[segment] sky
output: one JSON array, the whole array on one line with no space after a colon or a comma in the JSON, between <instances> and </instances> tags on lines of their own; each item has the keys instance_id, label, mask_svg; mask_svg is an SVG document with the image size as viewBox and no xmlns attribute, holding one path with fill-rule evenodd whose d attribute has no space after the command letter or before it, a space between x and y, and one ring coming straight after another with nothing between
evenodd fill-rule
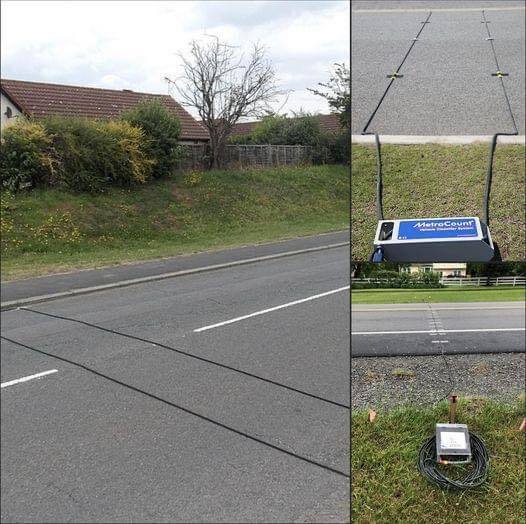
<instances>
[{"instance_id":1,"label":"sky","mask_svg":"<svg viewBox=\"0 0 526 524\"><path fill-rule=\"evenodd\" d=\"M1 74L3 78L108 88L177 95L163 77L176 78L181 74L181 60L178 54L187 51L192 40L207 40L206 35L216 35L223 41L239 47L240 52L249 51L252 42L259 42L266 47L281 89L289 91L288 97L283 97L276 102L274 109L289 113L300 110L316 113L329 113L329 107L324 99L307 91L307 87L316 88L318 82L327 81L334 63L350 62L350 0L296 1L292 0L272 1L239 0L235 1L206 0L202 1L33 1L1 0ZM191 114L198 114L189 107Z\"/></svg>"}]
</instances>

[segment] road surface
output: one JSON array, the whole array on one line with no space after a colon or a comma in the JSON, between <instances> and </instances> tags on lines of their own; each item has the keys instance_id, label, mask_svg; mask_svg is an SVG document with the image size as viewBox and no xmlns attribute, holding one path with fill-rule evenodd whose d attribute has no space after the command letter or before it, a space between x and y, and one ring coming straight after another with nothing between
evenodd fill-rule
<instances>
[{"instance_id":1,"label":"road surface","mask_svg":"<svg viewBox=\"0 0 526 524\"><path fill-rule=\"evenodd\" d=\"M351 331L352 335L352 344L351 349L353 357L373 357L411 355L438 355L443 352L447 354L467 354L525 352L525 302L474 302L470 303L416 304L356 305L352 307Z\"/></svg>"},{"instance_id":2,"label":"road surface","mask_svg":"<svg viewBox=\"0 0 526 524\"><path fill-rule=\"evenodd\" d=\"M157 277L175 272L188 271L195 271L199 268L236 263L260 257L278 256L283 254L306 249L316 249L324 246L349 242L349 230L306 236L269 243L265 243L177 256L154 260L78 271L73 271L38 277L16 280L2 283L1 294L2 305L6 303L29 299L36 296L40 297L56 293L65 293L105 285L117 285L122 282L137 279Z\"/></svg>"},{"instance_id":3,"label":"road surface","mask_svg":"<svg viewBox=\"0 0 526 524\"><path fill-rule=\"evenodd\" d=\"M349 512L349 246L322 251L47 302L30 306L36 311L14 310L2 312L2 522L345 522ZM86 323L71 322L58 316L81 320Z\"/></svg>"},{"instance_id":4,"label":"road surface","mask_svg":"<svg viewBox=\"0 0 526 524\"><path fill-rule=\"evenodd\" d=\"M426 8L434 12L400 71L403 76L395 81L370 126L368 131L392 135L490 135L496 132L509 132L513 130L499 79L490 75L497 70L480 12L483 7L491 8L486 13L501 70L509 75L504 80L520 135L525 135L525 6L523 1L481 2L477 1L463 2L363 2L355 1L352 8L351 66L352 70L352 134L360 134L389 82L386 76L395 71L427 16Z\"/></svg>"}]
</instances>

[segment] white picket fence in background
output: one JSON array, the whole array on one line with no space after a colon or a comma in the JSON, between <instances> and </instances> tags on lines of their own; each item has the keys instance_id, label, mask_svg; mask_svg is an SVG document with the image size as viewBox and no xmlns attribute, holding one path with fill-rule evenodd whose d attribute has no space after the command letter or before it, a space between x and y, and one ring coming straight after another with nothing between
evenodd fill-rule
<instances>
[{"instance_id":1,"label":"white picket fence in background","mask_svg":"<svg viewBox=\"0 0 526 524\"><path fill-rule=\"evenodd\" d=\"M452 278L443 278L439 281L444 285L449 286L483 286L488 285L488 277L456 277ZM489 279L489 285L493 285L497 286L501 285L522 286L526 286L526 277L522 276L505 276L503 277L494 277Z\"/></svg>"},{"instance_id":2,"label":"white picket fence in background","mask_svg":"<svg viewBox=\"0 0 526 524\"><path fill-rule=\"evenodd\" d=\"M500 286L504 285L513 286L526 286L526 277L522 276L504 276L502 277L494 277L490 278L488 283L488 277L464 277L442 278L439 282L446 286L487 286L485 285ZM389 282L389 279L370 278L364 278L354 279L353 277L352 282L355 283Z\"/></svg>"}]
</instances>

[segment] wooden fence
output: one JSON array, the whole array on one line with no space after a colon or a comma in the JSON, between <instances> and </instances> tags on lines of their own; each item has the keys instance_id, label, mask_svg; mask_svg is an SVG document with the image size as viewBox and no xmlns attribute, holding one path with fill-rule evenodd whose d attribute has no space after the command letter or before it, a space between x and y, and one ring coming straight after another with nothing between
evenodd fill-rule
<instances>
[{"instance_id":1,"label":"wooden fence","mask_svg":"<svg viewBox=\"0 0 526 524\"><path fill-rule=\"evenodd\" d=\"M467 277L441 278L440 283L446 286L500 286L504 285L511 286L526 286L526 277L522 276L504 276L502 277ZM393 279L385 278L362 278L356 279L352 278L352 283L387 283Z\"/></svg>"},{"instance_id":2,"label":"wooden fence","mask_svg":"<svg viewBox=\"0 0 526 524\"><path fill-rule=\"evenodd\" d=\"M226 145L224 163L225 167L270 167L284 165L298 165L311 163L311 148L307 146L295 145ZM184 157L179 163L179 169L205 169L209 164L209 153L208 146L204 144L196 145L183 145Z\"/></svg>"}]
</instances>

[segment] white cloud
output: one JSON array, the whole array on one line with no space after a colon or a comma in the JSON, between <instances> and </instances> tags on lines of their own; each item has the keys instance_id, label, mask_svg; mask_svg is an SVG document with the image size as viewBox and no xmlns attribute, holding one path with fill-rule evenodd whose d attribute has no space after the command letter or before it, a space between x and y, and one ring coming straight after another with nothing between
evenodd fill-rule
<instances>
[{"instance_id":1,"label":"white cloud","mask_svg":"<svg viewBox=\"0 0 526 524\"><path fill-rule=\"evenodd\" d=\"M312 2L288 0L284 2L163 1L77 1L73 2L51 1L15 1L3 0L1 6L2 77L27 80L42 81L162 93L169 92L164 76L176 77L180 72L177 52L184 52L192 39L201 38L206 32L243 48L255 40L265 44L283 87L292 90L285 110L304 108L310 111L329 111L326 102L305 90L327 79L331 63L339 61L349 62L349 16L350 4L349 0Z\"/></svg>"}]
</instances>

